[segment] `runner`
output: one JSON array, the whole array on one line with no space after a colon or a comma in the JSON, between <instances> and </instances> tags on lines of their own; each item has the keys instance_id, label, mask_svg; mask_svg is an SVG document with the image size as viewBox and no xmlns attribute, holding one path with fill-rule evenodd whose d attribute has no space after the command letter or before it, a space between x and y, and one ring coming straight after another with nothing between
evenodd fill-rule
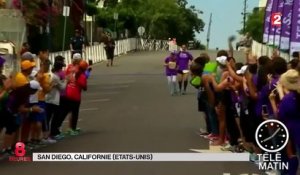
<instances>
[{"instance_id":1,"label":"runner","mask_svg":"<svg viewBox=\"0 0 300 175\"><path fill-rule=\"evenodd\" d=\"M107 60L107 67L112 66L113 66L114 55L115 45L115 41L110 37L112 36L108 35L106 36L108 37L106 42L105 43L105 47L104 47L106 52Z\"/></svg>"},{"instance_id":2,"label":"runner","mask_svg":"<svg viewBox=\"0 0 300 175\"><path fill-rule=\"evenodd\" d=\"M79 29L76 29L75 32L75 36L70 39L70 49L72 57L76 53L78 53L82 55L84 51L85 47L84 42L85 44L85 39L81 34Z\"/></svg>"},{"instance_id":3,"label":"runner","mask_svg":"<svg viewBox=\"0 0 300 175\"><path fill-rule=\"evenodd\" d=\"M170 93L172 96L176 95L177 91L176 79L177 71L177 66L176 62L177 62L176 56L176 52L171 52L171 53L166 59L165 57L164 67L165 65L165 70L167 78L170 91Z\"/></svg>"},{"instance_id":4,"label":"runner","mask_svg":"<svg viewBox=\"0 0 300 175\"><path fill-rule=\"evenodd\" d=\"M186 46L184 45L182 45L181 50L177 55L177 57L178 73L177 71L178 81L180 94L185 95L188 84L189 69L189 65L192 61L193 60L193 56L188 52ZM182 89L182 85L184 85L183 91Z\"/></svg>"}]
</instances>

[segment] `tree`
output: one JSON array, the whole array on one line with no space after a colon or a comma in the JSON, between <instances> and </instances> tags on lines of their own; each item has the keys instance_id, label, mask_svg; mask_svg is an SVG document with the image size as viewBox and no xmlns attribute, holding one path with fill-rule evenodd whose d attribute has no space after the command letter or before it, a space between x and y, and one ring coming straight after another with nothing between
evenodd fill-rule
<instances>
[{"instance_id":1,"label":"tree","mask_svg":"<svg viewBox=\"0 0 300 175\"><path fill-rule=\"evenodd\" d=\"M252 13L249 14L246 22L245 33L244 33L241 31L242 34L249 33L255 41L262 42L263 40L263 33L264 17L265 9L254 8Z\"/></svg>"},{"instance_id":2,"label":"tree","mask_svg":"<svg viewBox=\"0 0 300 175\"><path fill-rule=\"evenodd\" d=\"M195 32L199 32L203 31L204 23L197 15L202 12L193 6L188 8L187 7L187 1L185 0L122 0L122 3L116 4L117 0L113 0L108 4L106 4L105 9L101 9L98 14L96 20L98 25L102 27L113 28L114 21L113 18L113 13L115 12L119 13L118 26L119 31L124 31L122 30L128 29L132 35L136 34L137 26L144 26L146 29L145 37L149 38L162 39L166 39L170 37L177 38L178 43L185 43L190 40L194 40Z\"/></svg>"}]
</instances>

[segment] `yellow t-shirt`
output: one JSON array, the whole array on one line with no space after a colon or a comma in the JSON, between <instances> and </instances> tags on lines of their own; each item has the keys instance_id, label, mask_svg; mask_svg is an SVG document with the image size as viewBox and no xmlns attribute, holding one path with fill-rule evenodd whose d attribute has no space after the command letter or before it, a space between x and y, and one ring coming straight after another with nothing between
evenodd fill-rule
<instances>
[{"instance_id":1,"label":"yellow t-shirt","mask_svg":"<svg viewBox=\"0 0 300 175\"><path fill-rule=\"evenodd\" d=\"M26 77L23 73L19 72L14 76L12 83L12 87L14 88L18 88L23 86L29 83L29 77Z\"/></svg>"},{"instance_id":2,"label":"yellow t-shirt","mask_svg":"<svg viewBox=\"0 0 300 175\"><path fill-rule=\"evenodd\" d=\"M50 74L48 73L44 73L40 79L38 80L40 84L40 85L42 88L42 90L39 90L38 93L38 100L41 101L45 101L45 97L47 93L51 90L51 85Z\"/></svg>"}]
</instances>

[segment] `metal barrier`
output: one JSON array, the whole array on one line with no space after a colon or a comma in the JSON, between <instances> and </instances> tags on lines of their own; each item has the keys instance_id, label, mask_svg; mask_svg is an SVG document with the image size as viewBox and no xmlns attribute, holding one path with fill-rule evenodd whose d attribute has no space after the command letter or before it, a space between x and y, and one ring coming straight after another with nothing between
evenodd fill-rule
<instances>
[{"instance_id":1,"label":"metal barrier","mask_svg":"<svg viewBox=\"0 0 300 175\"><path fill-rule=\"evenodd\" d=\"M263 56L263 55L271 57L275 48L264 44L258 43L260 42L253 41L252 46L252 53L258 57ZM286 60L286 61L290 61L292 58L290 54L282 52L279 52L280 56Z\"/></svg>"},{"instance_id":2,"label":"metal barrier","mask_svg":"<svg viewBox=\"0 0 300 175\"><path fill-rule=\"evenodd\" d=\"M115 56L119 56L120 55L125 54L130 51L137 50L167 50L168 46L168 45L167 41L163 40L151 40L136 38L127 38L129 39L125 39L116 41L115 52ZM94 63L98 63L106 60L106 55L105 51L104 46L103 44L100 44L91 46L85 48L85 52L83 54L84 59L86 59L86 61L90 60ZM71 53L69 49L68 51L66 51L50 53L49 58L52 62L54 62L54 58L59 55L60 55L66 58L66 64L70 64L72 60L71 57Z\"/></svg>"}]
</instances>

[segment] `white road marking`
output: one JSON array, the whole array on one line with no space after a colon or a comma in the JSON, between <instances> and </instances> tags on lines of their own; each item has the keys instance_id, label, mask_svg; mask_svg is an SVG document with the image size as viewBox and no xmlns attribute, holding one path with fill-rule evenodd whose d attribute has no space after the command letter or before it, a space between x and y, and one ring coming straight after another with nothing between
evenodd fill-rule
<instances>
[{"instance_id":1,"label":"white road marking","mask_svg":"<svg viewBox=\"0 0 300 175\"><path fill-rule=\"evenodd\" d=\"M87 111L95 111L100 109L98 108L83 108L85 109L80 109L80 112Z\"/></svg>"},{"instance_id":2,"label":"white road marking","mask_svg":"<svg viewBox=\"0 0 300 175\"><path fill-rule=\"evenodd\" d=\"M85 100L84 103L88 103L101 102L106 102L111 100L109 99L97 99L93 100Z\"/></svg>"}]
</instances>

